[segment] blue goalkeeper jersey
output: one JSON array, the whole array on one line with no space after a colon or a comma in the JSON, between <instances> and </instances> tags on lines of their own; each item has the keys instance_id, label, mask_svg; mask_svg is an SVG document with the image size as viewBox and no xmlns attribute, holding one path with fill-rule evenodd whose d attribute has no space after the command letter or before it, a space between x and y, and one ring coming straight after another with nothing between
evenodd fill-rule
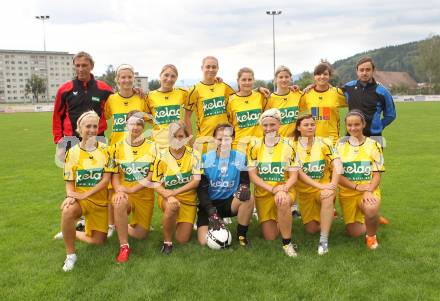
<instances>
[{"instance_id":1,"label":"blue goalkeeper jersey","mask_svg":"<svg viewBox=\"0 0 440 301\"><path fill-rule=\"evenodd\" d=\"M238 188L240 181L240 172L246 170L246 156L242 153L231 149L229 157L221 158L217 155L216 150L212 150L212 151L205 153L202 157L203 174L208 178L209 182L208 194L211 201L215 202L216 200L220 200L230 198Z\"/></svg>"}]
</instances>

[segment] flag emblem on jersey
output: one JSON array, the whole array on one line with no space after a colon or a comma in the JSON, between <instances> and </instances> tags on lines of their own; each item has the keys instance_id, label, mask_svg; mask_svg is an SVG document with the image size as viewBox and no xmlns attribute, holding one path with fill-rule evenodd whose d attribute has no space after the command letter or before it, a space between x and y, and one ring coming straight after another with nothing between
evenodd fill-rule
<instances>
[{"instance_id":1,"label":"flag emblem on jersey","mask_svg":"<svg viewBox=\"0 0 440 301\"><path fill-rule=\"evenodd\" d=\"M281 123L282 125L289 124L296 122L298 116L299 110L300 109L296 106L294 107L280 108L281 116Z\"/></svg>"},{"instance_id":2,"label":"flag emblem on jersey","mask_svg":"<svg viewBox=\"0 0 440 301\"><path fill-rule=\"evenodd\" d=\"M371 178L371 169L372 171L371 162L369 161L355 161L353 162L343 162L344 176L351 181L361 181L370 180Z\"/></svg>"},{"instance_id":3,"label":"flag emblem on jersey","mask_svg":"<svg viewBox=\"0 0 440 301\"><path fill-rule=\"evenodd\" d=\"M79 187L93 187L95 186L101 181L103 172L104 171L101 167L96 169L91 169L77 170L76 173L76 186Z\"/></svg>"},{"instance_id":4,"label":"flag emblem on jersey","mask_svg":"<svg viewBox=\"0 0 440 301\"><path fill-rule=\"evenodd\" d=\"M125 124L126 126L126 118L127 114L125 113L121 113L123 114L113 114L113 132L122 132L126 131Z\"/></svg>"},{"instance_id":5,"label":"flag emblem on jersey","mask_svg":"<svg viewBox=\"0 0 440 301\"><path fill-rule=\"evenodd\" d=\"M252 127L258 125L258 123L261 113L261 109L254 109L252 110L244 111L236 113L236 117L239 128L245 128Z\"/></svg>"},{"instance_id":6,"label":"flag emblem on jersey","mask_svg":"<svg viewBox=\"0 0 440 301\"><path fill-rule=\"evenodd\" d=\"M260 162L258 165L258 173L261 178L265 181L284 182L285 180L285 169L286 163L284 162Z\"/></svg>"},{"instance_id":7,"label":"flag emblem on jersey","mask_svg":"<svg viewBox=\"0 0 440 301\"><path fill-rule=\"evenodd\" d=\"M120 166L124 174L125 181L130 182L138 181L143 179L147 177L149 170L150 166L150 162L131 162L127 163L121 163Z\"/></svg>"},{"instance_id":8,"label":"flag emblem on jersey","mask_svg":"<svg viewBox=\"0 0 440 301\"><path fill-rule=\"evenodd\" d=\"M314 119L317 120L330 120L331 111L330 107L312 107L311 109L311 113Z\"/></svg>"},{"instance_id":9,"label":"flag emblem on jersey","mask_svg":"<svg viewBox=\"0 0 440 301\"><path fill-rule=\"evenodd\" d=\"M207 99L203 101L203 107L204 117L207 117L226 113L225 105L224 96L219 96L221 97L210 98L212 99Z\"/></svg>"},{"instance_id":10,"label":"flag emblem on jersey","mask_svg":"<svg viewBox=\"0 0 440 301\"><path fill-rule=\"evenodd\" d=\"M178 122L180 118L181 105L169 105L167 106L160 106L156 108L155 121L159 124L168 124L174 122Z\"/></svg>"}]
</instances>

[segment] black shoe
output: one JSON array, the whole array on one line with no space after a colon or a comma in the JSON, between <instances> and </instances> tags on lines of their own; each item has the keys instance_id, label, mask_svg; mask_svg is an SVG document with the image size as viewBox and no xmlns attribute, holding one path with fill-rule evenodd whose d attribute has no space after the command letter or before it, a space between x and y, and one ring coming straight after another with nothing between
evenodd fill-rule
<instances>
[{"instance_id":1,"label":"black shoe","mask_svg":"<svg viewBox=\"0 0 440 301\"><path fill-rule=\"evenodd\" d=\"M77 223L76 227L76 231L84 232L85 230L85 221L84 217L81 217Z\"/></svg>"},{"instance_id":2,"label":"black shoe","mask_svg":"<svg viewBox=\"0 0 440 301\"><path fill-rule=\"evenodd\" d=\"M165 255L170 255L172 251L173 247L173 245L172 244L164 243L163 242L160 252Z\"/></svg>"},{"instance_id":3,"label":"black shoe","mask_svg":"<svg viewBox=\"0 0 440 301\"><path fill-rule=\"evenodd\" d=\"M292 217L295 218L301 218L301 213L297 210L293 210L292 213Z\"/></svg>"}]
</instances>

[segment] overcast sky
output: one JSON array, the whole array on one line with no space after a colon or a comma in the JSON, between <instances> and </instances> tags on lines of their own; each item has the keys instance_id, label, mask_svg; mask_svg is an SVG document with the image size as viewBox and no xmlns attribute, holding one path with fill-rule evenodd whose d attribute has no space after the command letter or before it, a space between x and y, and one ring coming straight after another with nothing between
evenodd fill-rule
<instances>
[{"instance_id":1,"label":"overcast sky","mask_svg":"<svg viewBox=\"0 0 440 301\"><path fill-rule=\"evenodd\" d=\"M84 50L92 54L96 62L94 74L101 75L109 64L116 66L122 63L131 63L140 74L156 79L163 64L174 63L179 70L179 79L197 79L201 77L200 67L202 58L208 54L220 58L220 74L226 81L233 81L239 68L245 66L253 67L257 78L268 79L272 77L273 69L272 42L272 17L266 15L266 10L273 9L282 10L282 14L275 18L276 40L276 64L288 65L295 74L312 69L322 57L332 62L360 52L389 45L395 45L425 38L431 33L440 33L440 0L396 0L342 1L338 0L278 1L195 1L85 0L66 1L62 0L14 0L2 2L0 49L43 50L43 28L41 22L35 19L35 15L50 15L50 20L46 24L46 50L74 52Z\"/></svg>"}]
</instances>

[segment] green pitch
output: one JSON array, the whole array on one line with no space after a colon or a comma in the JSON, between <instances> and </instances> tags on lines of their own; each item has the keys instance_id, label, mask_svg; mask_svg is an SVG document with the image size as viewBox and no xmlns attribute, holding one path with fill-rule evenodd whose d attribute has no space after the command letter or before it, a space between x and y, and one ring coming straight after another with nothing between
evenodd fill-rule
<instances>
[{"instance_id":1,"label":"green pitch","mask_svg":"<svg viewBox=\"0 0 440 301\"><path fill-rule=\"evenodd\" d=\"M330 237L330 253L322 258L316 254L318 236L305 235L300 220L294 220L293 240L299 247L299 258L287 258L282 251L280 241L266 242L261 238L257 222L252 222L249 235L252 245L249 249L238 249L237 244L227 251L213 251L198 246L194 234L192 242L184 246L177 246L170 257L161 256L159 252L161 237L160 212L156 209L153 225L155 229L147 241L130 241L133 251L129 263L121 265L115 262L118 246L116 235L102 247L95 247L77 242L78 261L73 272L64 273L61 268L65 257L63 241L52 241L53 235L59 231L60 203L65 195L61 169L55 166L53 157L54 151L51 135L51 115L47 113L0 114L0 184L0 300L350 300L439 300L440 232L439 188L440 170L439 159L440 103L403 103L397 105L398 118L385 132L388 143L385 153L386 172L382 181L383 200L382 213L392 221L390 225L380 227L378 234L380 248L374 252L367 250L362 239L352 239L344 235L342 219L336 219Z\"/></svg>"}]
</instances>

